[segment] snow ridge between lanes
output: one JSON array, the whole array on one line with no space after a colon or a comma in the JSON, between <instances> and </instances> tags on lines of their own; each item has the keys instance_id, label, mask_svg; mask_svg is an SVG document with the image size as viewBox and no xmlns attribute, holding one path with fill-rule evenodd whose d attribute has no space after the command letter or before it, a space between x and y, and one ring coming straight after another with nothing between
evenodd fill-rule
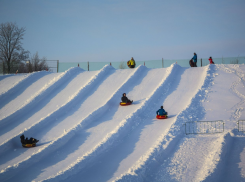
<instances>
[{"instance_id":1,"label":"snow ridge between lanes","mask_svg":"<svg viewBox=\"0 0 245 182\"><path fill-rule=\"evenodd\" d=\"M21 83L26 79L33 74L35 73L30 73L32 74L27 74L23 75L19 76L21 75L5 75L0 77L4 77L6 78L2 78L0 81L0 87L2 87L0 92L0 98L2 94L4 94L12 89L16 86ZM3 79L10 79L14 77L23 77L17 81L10 86L8 87L10 88L4 88L6 89L2 88L6 86L4 85L2 86L2 82L6 81Z\"/></svg>"},{"instance_id":2,"label":"snow ridge between lanes","mask_svg":"<svg viewBox=\"0 0 245 182\"><path fill-rule=\"evenodd\" d=\"M25 78L15 84L14 85L14 86L9 89L2 94L0 96L1 101L0 104L0 109L10 102L12 99L16 97L20 94L26 90L26 85L30 86L33 83L44 76L51 73L44 71L42 71L38 72L32 73L24 77Z\"/></svg>"}]
</instances>

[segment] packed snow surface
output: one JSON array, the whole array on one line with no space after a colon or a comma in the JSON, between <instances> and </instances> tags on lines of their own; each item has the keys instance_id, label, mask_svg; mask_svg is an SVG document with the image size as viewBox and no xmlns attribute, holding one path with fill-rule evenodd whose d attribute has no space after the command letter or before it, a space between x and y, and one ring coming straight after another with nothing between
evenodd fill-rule
<instances>
[{"instance_id":1,"label":"packed snow surface","mask_svg":"<svg viewBox=\"0 0 245 182\"><path fill-rule=\"evenodd\" d=\"M35 181L79 181L92 182L115 181L140 181L145 182L164 181L168 182L231 181L245 181L245 134L241 131L245 129L245 98L245 65L210 65L205 67L191 68L184 68L175 63L167 68L149 69L141 65L135 69L117 70L108 65L97 71L85 71L79 67L70 69L63 73L51 73L44 71L21 75L12 75L0 76L0 181L18 182ZM40 140L35 148L23 148L20 141L20 134ZM156 112L162 104L168 113L168 118L163 120L156 119ZM121 97L124 92L128 98L133 100L133 104L128 106L120 106Z\"/></svg>"}]
</instances>

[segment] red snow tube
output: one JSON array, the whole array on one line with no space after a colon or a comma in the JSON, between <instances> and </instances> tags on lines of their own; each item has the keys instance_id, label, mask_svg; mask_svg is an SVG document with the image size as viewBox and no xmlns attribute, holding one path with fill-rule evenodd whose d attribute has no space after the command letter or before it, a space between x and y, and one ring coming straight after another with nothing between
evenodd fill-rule
<instances>
[{"instance_id":1,"label":"red snow tube","mask_svg":"<svg viewBox=\"0 0 245 182\"><path fill-rule=\"evenodd\" d=\"M23 147L28 148L35 147L36 145L36 143L31 143L33 144L22 144Z\"/></svg>"},{"instance_id":2,"label":"red snow tube","mask_svg":"<svg viewBox=\"0 0 245 182\"><path fill-rule=\"evenodd\" d=\"M123 106L131 105L131 102L126 102L128 103L122 102L120 102L120 105Z\"/></svg>"},{"instance_id":3,"label":"red snow tube","mask_svg":"<svg viewBox=\"0 0 245 182\"><path fill-rule=\"evenodd\" d=\"M156 118L159 119L167 119L168 116L166 115L157 115Z\"/></svg>"}]
</instances>

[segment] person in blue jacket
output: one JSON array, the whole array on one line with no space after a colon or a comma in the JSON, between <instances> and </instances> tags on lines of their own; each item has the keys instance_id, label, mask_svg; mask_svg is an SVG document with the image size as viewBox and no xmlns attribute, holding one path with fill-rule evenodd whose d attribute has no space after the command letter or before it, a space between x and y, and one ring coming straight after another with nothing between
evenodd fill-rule
<instances>
[{"instance_id":1,"label":"person in blue jacket","mask_svg":"<svg viewBox=\"0 0 245 182\"><path fill-rule=\"evenodd\" d=\"M157 116L158 115L164 116L162 115L167 115L167 113L163 108L163 106L161 106L161 108L157 111L156 112Z\"/></svg>"},{"instance_id":2,"label":"person in blue jacket","mask_svg":"<svg viewBox=\"0 0 245 182\"><path fill-rule=\"evenodd\" d=\"M194 51L194 55L192 59L194 63L194 67L197 67L196 63L197 65L197 55Z\"/></svg>"}]
</instances>

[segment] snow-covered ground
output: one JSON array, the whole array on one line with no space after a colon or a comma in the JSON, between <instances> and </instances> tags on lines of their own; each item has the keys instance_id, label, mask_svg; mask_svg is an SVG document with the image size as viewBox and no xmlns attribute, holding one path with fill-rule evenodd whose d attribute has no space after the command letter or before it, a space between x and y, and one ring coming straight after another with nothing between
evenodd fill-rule
<instances>
[{"instance_id":1,"label":"snow-covered ground","mask_svg":"<svg viewBox=\"0 0 245 182\"><path fill-rule=\"evenodd\" d=\"M171 182L182 181L186 182L207 181L245 181L245 134L237 130L237 120L245 120L245 65L210 65L205 67L191 68L184 68L175 63L167 68L157 69L149 69L141 65L135 69L117 70L108 65L98 71L85 71L78 67L70 69L63 73L51 73L44 71L23 75L14 75L0 76L0 181L22 182L31 181L83 181L87 182L114 181L162 181ZM198 132L203 130L205 134L185 134L185 123L195 121L215 121L220 120L225 123L224 132L211 134L210 124L197 128ZM38 139L37 147L32 148L22 148L19 138L21 134ZM156 112L162 104L170 117L164 120L155 120ZM119 106L120 99L123 93L127 93L128 98L134 100L133 104L129 106ZM195 122L193 128L201 123ZM224 131L222 126L220 131Z\"/></svg>"}]
</instances>

